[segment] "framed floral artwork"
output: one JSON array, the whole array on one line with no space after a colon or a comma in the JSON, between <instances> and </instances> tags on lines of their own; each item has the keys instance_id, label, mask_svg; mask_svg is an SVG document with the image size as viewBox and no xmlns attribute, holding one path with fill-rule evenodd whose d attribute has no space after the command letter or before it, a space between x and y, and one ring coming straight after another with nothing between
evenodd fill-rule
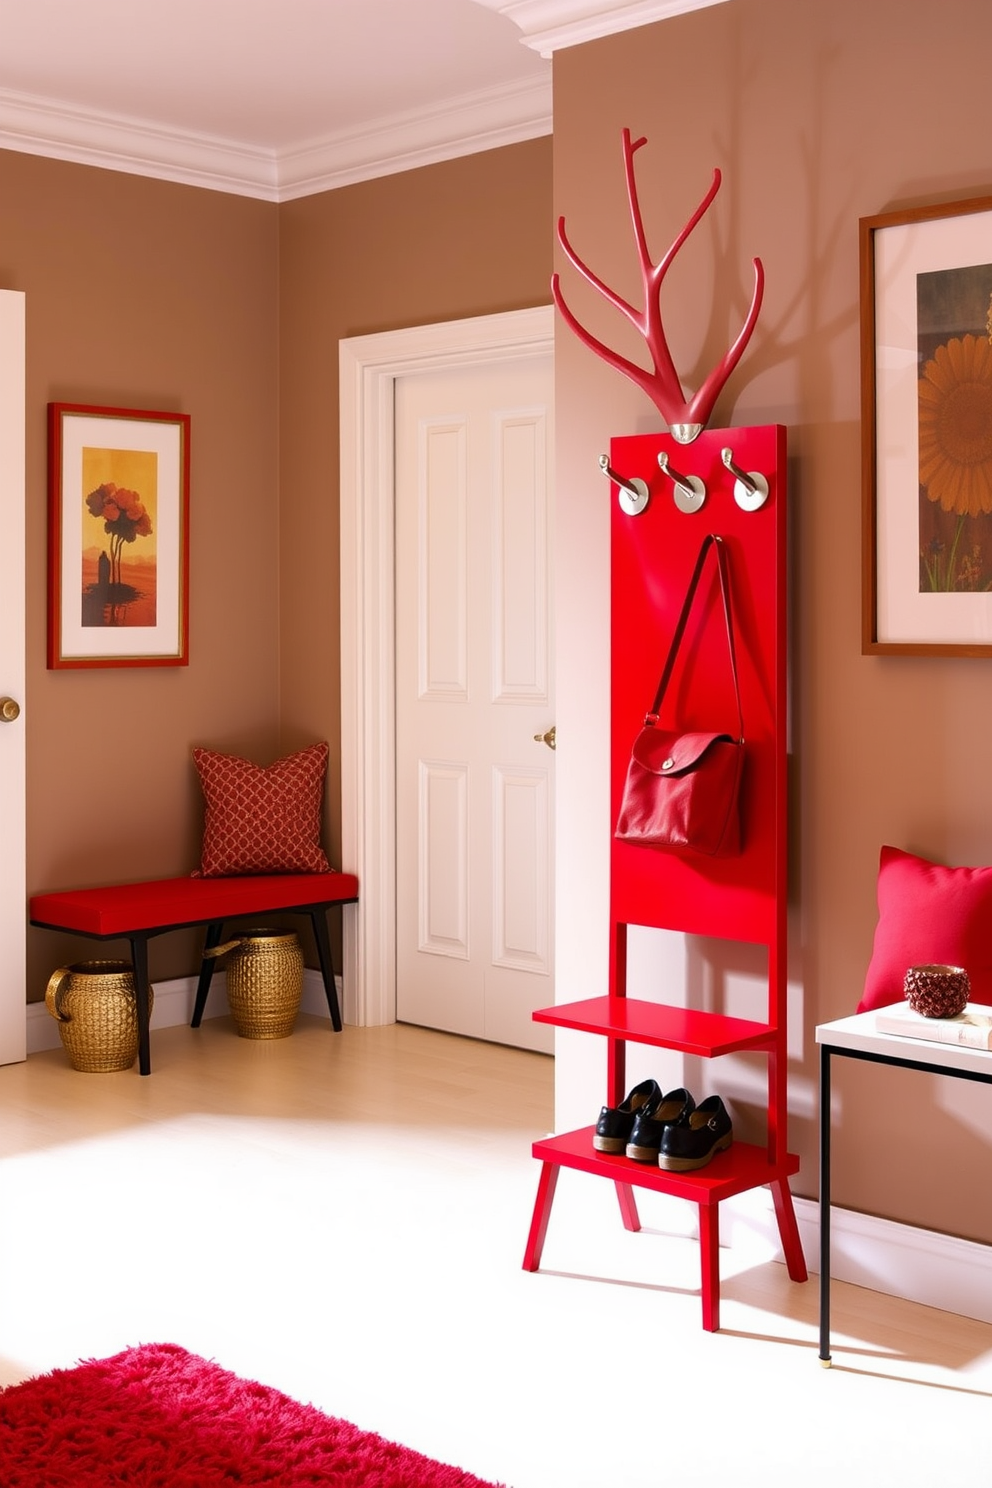
<instances>
[{"instance_id":1,"label":"framed floral artwork","mask_svg":"<svg viewBox=\"0 0 992 1488\"><path fill-rule=\"evenodd\" d=\"M992 197L883 214L860 221L863 502L863 652L881 654L992 656Z\"/></svg>"},{"instance_id":2,"label":"framed floral artwork","mask_svg":"<svg viewBox=\"0 0 992 1488\"><path fill-rule=\"evenodd\" d=\"M48 668L181 666L188 663L188 551L190 415L52 402L49 406L49 559Z\"/></svg>"}]
</instances>

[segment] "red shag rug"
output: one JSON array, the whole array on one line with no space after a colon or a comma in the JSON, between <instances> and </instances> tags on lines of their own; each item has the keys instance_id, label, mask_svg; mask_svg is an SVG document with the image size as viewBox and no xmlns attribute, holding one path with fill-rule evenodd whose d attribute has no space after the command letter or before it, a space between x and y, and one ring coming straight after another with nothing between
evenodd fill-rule
<instances>
[{"instance_id":1,"label":"red shag rug","mask_svg":"<svg viewBox=\"0 0 992 1488\"><path fill-rule=\"evenodd\" d=\"M3 1488L204 1488L267 1485L283 1488L496 1488L456 1467L445 1465L295 1401L277 1391L239 1377L170 1343L131 1348L113 1357L38 1376L0 1391L0 1483Z\"/></svg>"}]
</instances>

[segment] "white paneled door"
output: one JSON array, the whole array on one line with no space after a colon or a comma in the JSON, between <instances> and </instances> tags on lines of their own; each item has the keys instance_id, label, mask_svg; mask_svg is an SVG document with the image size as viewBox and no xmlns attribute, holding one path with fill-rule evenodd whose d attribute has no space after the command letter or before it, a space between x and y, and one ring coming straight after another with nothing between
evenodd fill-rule
<instances>
[{"instance_id":1,"label":"white paneled door","mask_svg":"<svg viewBox=\"0 0 992 1488\"><path fill-rule=\"evenodd\" d=\"M25 298L22 292L0 290L0 502L4 539L0 547L0 755L0 839L5 844L0 909L0 1065L26 1058L25 933L26 929L25 848L25 746L23 709L25 673L24 617L25 609Z\"/></svg>"},{"instance_id":2,"label":"white paneled door","mask_svg":"<svg viewBox=\"0 0 992 1488\"><path fill-rule=\"evenodd\" d=\"M554 725L551 494L553 372L551 356L406 375L395 383L397 1018L403 1021L550 1053L552 1030L532 1022L531 1011L553 1001L554 750L542 739Z\"/></svg>"}]
</instances>

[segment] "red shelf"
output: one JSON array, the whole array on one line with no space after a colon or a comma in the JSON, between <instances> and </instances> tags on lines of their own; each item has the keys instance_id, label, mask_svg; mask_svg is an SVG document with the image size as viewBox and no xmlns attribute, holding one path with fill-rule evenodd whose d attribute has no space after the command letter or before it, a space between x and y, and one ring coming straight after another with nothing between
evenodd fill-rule
<instances>
[{"instance_id":1,"label":"red shelf","mask_svg":"<svg viewBox=\"0 0 992 1488\"><path fill-rule=\"evenodd\" d=\"M703 1057L712 1057L749 1049L768 1049L775 1043L776 1031L768 1024L624 997L601 996L577 1002L553 1006L532 1013L536 1021L642 1044L663 1047Z\"/></svg>"},{"instance_id":2,"label":"red shelf","mask_svg":"<svg viewBox=\"0 0 992 1488\"><path fill-rule=\"evenodd\" d=\"M593 1174L637 1187L646 1188L705 1205L712 1205L730 1197L793 1175L799 1171L799 1157L788 1153L781 1164L771 1164L766 1148L735 1141L727 1151L717 1154L703 1169L685 1173L671 1173L654 1166L629 1159L624 1156L599 1153L593 1147L594 1125L560 1135L539 1140L533 1144L533 1156L539 1160Z\"/></svg>"}]
</instances>

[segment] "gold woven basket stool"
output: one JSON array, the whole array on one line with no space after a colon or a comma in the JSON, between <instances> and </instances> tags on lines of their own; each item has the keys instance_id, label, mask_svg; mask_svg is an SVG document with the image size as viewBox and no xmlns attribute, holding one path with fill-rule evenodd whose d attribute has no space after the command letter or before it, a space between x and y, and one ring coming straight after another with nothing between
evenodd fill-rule
<instances>
[{"instance_id":1,"label":"gold woven basket stool","mask_svg":"<svg viewBox=\"0 0 992 1488\"><path fill-rule=\"evenodd\" d=\"M230 1009L239 1036L252 1039L277 1039L292 1034L302 997L304 958L296 933L273 929L259 929L203 953L215 956L227 954L227 990Z\"/></svg>"},{"instance_id":2,"label":"gold woven basket stool","mask_svg":"<svg viewBox=\"0 0 992 1488\"><path fill-rule=\"evenodd\" d=\"M57 1021L60 1039L73 1067L78 1071L103 1073L130 1069L137 1057L139 1040L134 976L131 962L119 960L94 960L59 968L49 979L45 1000L47 1009ZM153 1003L153 991L149 987L149 1014Z\"/></svg>"}]
</instances>

